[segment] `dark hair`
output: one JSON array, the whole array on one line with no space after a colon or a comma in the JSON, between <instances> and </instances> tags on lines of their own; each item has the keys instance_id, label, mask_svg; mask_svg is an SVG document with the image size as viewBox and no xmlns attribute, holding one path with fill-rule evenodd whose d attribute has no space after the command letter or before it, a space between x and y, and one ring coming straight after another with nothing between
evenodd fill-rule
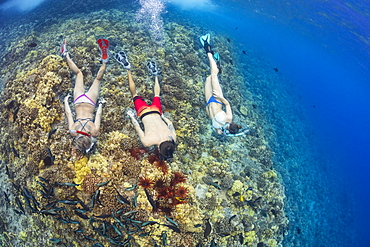
<instances>
[{"instance_id":1,"label":"dark hair","mask_svg":"<svg viewBox=\"0 0 370 247\"><path fill-rule=\"evenodd\" d=\"M159 152L164 159L172 158L175 150L175 143L172 141L163 141L159 146Z\"/></svg>"},{"instance_id":2,"label":"dark hair","mask_svg":"<svg viewBox=\"0 0 370 247\"><path fill-rule=\"evenodd\" d=\"M83 136L81 135L77 137L76 138L74 141L75 143L74 148L84 152L90 148L92 143L92 141L90 137L86 136Z\"/></svg>"},{"instance_id":3,"label":"dark hair","mask_svg":"<svg viewBox=\"0 0 370 247\"><path fill-rule=\"evenodd\" d=\"M232 121L229 125L228 130L230 134L235 134L240 130L238 129L242 129L240 128L242 127L237 124L233 122Z\"/></svg>"}]
</instances>

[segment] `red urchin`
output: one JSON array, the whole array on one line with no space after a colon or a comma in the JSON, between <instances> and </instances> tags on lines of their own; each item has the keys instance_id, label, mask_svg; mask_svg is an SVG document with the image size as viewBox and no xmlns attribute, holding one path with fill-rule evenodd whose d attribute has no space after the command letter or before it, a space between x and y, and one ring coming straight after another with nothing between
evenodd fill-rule
<instances>
[{"instance_id":1,"label":"red urchin","mask_svg":"<svg viewBox=\"0 0 370 247\"><path fill-rule=\"evenodd\" d=\"M168 172L168 167L165 161L161 160L156 160L158 161L154 161L154 165L160 169L164 174L167 174Z\"/></svg>"},{"instance_id":2,"label":"red urchin","mask_svg":"<svg viewBox=\"0 0 370 247\"><path fill-rule=\"evenodd\" d=\"M173 172L174 176L171 181L170 184L172 186L174 186L180 183L184 183L185 182L187 177L183 174L179 172L174 172L174 174Z\"/></svg>"},{"instance_id":3,"label":"red urchin","mask_svg":"<svg viewBox=\"0 0 370 247\"><path fill-rule=\"evenodd\" d=\"M159 179L155 181L154 186L155 188L159 189L165 187L165 180L163 178L159 178Z\"/></svg>"},{"instance_id":4,"label":"red urchin","mask_svg":"<svg viewBox=\"0 0 370 247\"><path fill-rule=\"evenodd\" d=\"M176 197L178 197L182 199L186 198L187 194L189 193L189 189L188 188L183 186L179 186L176 191L175 193Z\"/></svg>"},{"instance_id":5,"label":"red urchin","mask_svg":"<svg viewBox=\"0 0 370 247\"><path fill-rule=\"evenodd\" d=\"M138 185L144 188L145 189L147 189L153 187L154 181L146 177L140 177L138 181Z\"/></svg>"}]
</instances>

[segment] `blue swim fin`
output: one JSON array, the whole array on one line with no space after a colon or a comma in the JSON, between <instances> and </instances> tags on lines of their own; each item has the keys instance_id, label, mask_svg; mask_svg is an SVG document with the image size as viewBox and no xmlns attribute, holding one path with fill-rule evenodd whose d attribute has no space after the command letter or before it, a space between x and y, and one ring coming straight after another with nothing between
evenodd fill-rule
<instances>
[{"instance_id":1,"label":"blue swim fin","mask_svg":"<svg viewBox=\"0 0 370 247\"><path fill-rule=\"evenodd\" d=\"M206 35L200 37L200 41L203 47L204 47L205 42L209 44L210 46L210 34L206 34Z\"/></svg>"},{"instance_id":2,"label":"blue swim fin","mask_svg":"<svg viewBox=\"0 0 370 247\"><path fill-rule=\"evenodd\" d=\"M218 52L217 51L214 55L213 53L213 57L217 64L218 63L220 62L220 57Z\"/></svg>"}]
</instances>

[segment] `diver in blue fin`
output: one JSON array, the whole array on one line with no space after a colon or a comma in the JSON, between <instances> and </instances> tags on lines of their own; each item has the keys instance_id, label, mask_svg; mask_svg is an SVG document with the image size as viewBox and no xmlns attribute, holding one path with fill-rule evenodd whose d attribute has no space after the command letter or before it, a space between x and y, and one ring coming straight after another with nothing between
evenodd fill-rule
<instances>
[{"instance_id":1,"label":"diver in blue fin","mask_svg":"<svg viewBox=\"0 0 370 247\"><path fill-rule=\"evenodd\" d=\"M212 121L212 125L218 134L222 134L228 136L239 136L244 135L249 132L248 128L244 129L236 123L232 122L233 116L230 104L224 97L222 91L218 78L219 70L217 64L220 60L219 54L212 51L210 43L210 34L205 35L200 37L201 44L206 52L210 65L210 69L211 75L206 78L204 90L206 102L206 110L207 114ZM223 110L223 106L225 106L225 111Z\"/></svg>"}]
</instances>

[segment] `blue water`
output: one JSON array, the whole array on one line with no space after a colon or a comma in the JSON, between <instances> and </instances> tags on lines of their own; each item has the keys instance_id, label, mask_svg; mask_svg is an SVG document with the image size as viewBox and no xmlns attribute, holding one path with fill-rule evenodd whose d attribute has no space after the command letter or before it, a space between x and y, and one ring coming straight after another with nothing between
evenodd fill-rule
<instances>
[{"instance_id":1,"label":"blue water","mask_svg":"<svg viewBox=\"0 0 370 247\"><path fill-rule=\"evenodd\" d=\"M286 189L288 206L298 206L297 210L306 210L305 215L287 210L292 222L291 234L287 236L287 241L294 242L298 246L338 246L370 246L370 237L368 233L370 218L368 207L370 200L370 133L368 129L370 125L370 74L369 70L370 52L369 41L370 1L315 1L198 1L198 8L190 4L186 5L167 4L168 17L173 11L180 14L179 20L198 25L204 30L208 30L230 37L238 53L239 68L271 79L270 88L261 89L257 82L249 81L252 92L259 93L263 96L263 103L275 133L275 144L271 144L276 154L276 167L281 173ZM248 67L248 61L242 50L248 51L247 56L254 56L260 61L261 67L254 70ZM297 225L306 231L301 234L294 234ZM293 151L282 150L287 146L294 147ZM276 74L272 69L279 68ZM327 241L332 238L332 245ZM311 212L311 219L307 216Z\"/></svg>"}]
</instances>

